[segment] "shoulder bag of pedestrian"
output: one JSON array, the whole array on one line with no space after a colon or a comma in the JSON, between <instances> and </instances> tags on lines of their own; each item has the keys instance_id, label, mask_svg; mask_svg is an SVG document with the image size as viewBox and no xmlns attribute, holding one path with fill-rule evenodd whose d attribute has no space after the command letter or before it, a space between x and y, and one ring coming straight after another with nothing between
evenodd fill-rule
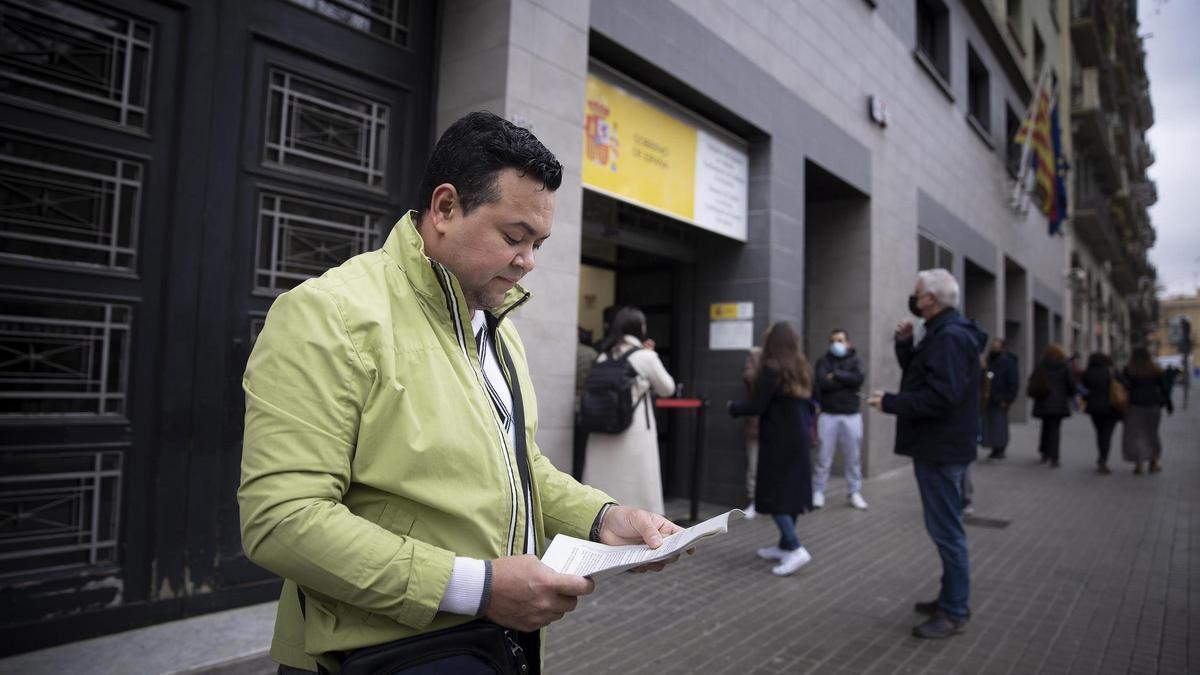
<instances>
[{"instance_id":1,"label":"shoulder bag of pedestrian","mask_svg":"<svg viewBox=\"0 0 1200 675\"><path fill-rule=\"evenodd\" d=\"M1112 410L1121 416L1126 412L1129 401L1129 394L1127 389L1117 376L1110 371L1109 396L1109 403Z\"/></svg>"},{"instance_id":2,"label":"shoulder bag of pedestrian","mask_svg":"<svg viewBox=\"0 0 1200 675\"><path fill-rule=\"evenodd\" d=\"M649 393L645 393L635 401L632 396L639 376L627 359L639 349L632 349L618 357L597 360L585 381L580 401L580 423L583 430L590 433L618 434L628 429L632 423L634 410ZM650 428L649 409L647 405L647 428Z\"/></svg>"}]
</instances>

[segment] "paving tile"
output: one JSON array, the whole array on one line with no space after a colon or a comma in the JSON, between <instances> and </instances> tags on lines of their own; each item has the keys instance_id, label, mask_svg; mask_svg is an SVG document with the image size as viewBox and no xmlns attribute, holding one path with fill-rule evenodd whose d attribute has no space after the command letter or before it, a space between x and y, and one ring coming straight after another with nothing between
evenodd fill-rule
<instances>
[{"instance_id":1,"label":"paving tile","mask_svg":"<svg viewBox=\"0 0 1200 675\"><path fill-rule=\"evenodd\" d=\"M965 635L932 643L911 638L910 629L922 619L911 611L912 602L936 597L941 564L924 530L915 486L908 471L868 480L864 488L872 507L864 513L842 506L840 481L828 487L829 507L799 519L798 534L815 559L792 578L775 578L752 551L777 539L774 527L766 518L737 523L728 535L705 544L696 556L659 575L625 576L602 581L571 615L549 628L547 671L557 673L841 673L1059 673L1200 672L1200 650L1195 639L1200 613L1200 461L1200 409L1163 418L1164 472L1135 477L1120 460L1120 441L1113 442L1113 476L1095 475L1093 436L1088 420L1075 415L1064 424L1062 469L1051 471L1036 463L1037 425L1014 425L1008 461L997 464L978 463L972 467L978 515L1011 521L1004 530L967 526L972 568L972 620ZM684 513L686 501L670 501L668 515ZM705 504L704 514L716 514L729 507Z\"/></svg>"}]
</instances>

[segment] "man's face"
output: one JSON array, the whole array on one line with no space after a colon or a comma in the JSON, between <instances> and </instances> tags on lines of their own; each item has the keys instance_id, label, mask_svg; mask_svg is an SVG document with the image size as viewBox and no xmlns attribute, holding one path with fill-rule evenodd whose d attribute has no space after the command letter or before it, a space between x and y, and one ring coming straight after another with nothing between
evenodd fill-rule
<instances>
[{"instance_id":1,"label":"man's face","mask_svg":"<svg viewBox=\"0 0 1200 675\"><path fill-rule=\"evenodd\" d=\"M1004 350L1004 346L1002 342L998 340L993 340L991 344L991 351L995 353L999 353Z\"/></svg>"},{"instance_id":2,"label":"man's face","mask_svg":"<svg viewBox=\"0 0 1200 675\"><path fill-rule=\"evenodd\" d=\"M852 346L851 345L845 333L837 332L831 335L829 340L831 348L834 343L839 343L843 345L848 349Z\"/></svg>"},{"instance_id":3,"label":"man's face","mask_svg":"<svg viewBox=\"0 0 1200 675\"><path fill-rule=\"evenodd\" d=\"M454 204L449 207L449 213L437 219L433 225L441 236L434 257L445 265L459 281L471 310L495 308L501 304L506 293L535 267L535 254L551 233L554 209L554 193L546 188L540 180L520 175L516 169L504 169L497 175L496 184L500 195L497 201L476 206L469 214L464 215L460 206Z\"/></svg>"}]
</instances>

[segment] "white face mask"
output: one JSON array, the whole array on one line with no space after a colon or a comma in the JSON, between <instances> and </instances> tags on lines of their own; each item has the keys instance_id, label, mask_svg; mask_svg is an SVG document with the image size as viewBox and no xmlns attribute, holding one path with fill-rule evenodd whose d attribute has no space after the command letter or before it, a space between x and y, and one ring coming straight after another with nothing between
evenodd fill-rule
<instances>
[{"instance_id":1,"label":"white face mask","mask_svg":"<svg viewBox=\"0 0 1200 675\"><path fill-rule=\"evenodd\" d=\"M845 357L848 352L847 346L841 342L834 342L830 344L829 352L835 357L840 358Z\"/></svg>"}]
</instances>

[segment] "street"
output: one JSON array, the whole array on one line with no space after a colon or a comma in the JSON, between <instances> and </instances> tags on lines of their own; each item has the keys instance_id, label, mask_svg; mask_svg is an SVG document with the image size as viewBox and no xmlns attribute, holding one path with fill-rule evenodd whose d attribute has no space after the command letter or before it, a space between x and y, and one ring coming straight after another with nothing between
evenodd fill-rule
<instances>
[{"instance_id":1,"label":"street","mask_svg":"<svg viewBox=\"0 0 1200 675\"><path fill-rule=\"evenodd\" d=\"M922 524L919 500L911 472L903 470L865 484L868 512L849 509L836 483L827 493L827 507L799 519L798 535L815 560L792 577L776 578L753 551L774 542L777 530L767 517L736 523L729 534L705 545L695 557L658 576L626 575L606 581L571 614L548 631L547 672L558 673L1189 673L1200 672L1200 440L1200 412L1194 407L1163 419L1164 472L1136 477L1120 458L1120 426L1114 440L1111 477L1096 475L1093 431L1087 417L1077 414L1064 423L1062 468L1054 470L1037 463L1037 424L1014 425L1007 461L973 465L978 520L1008 521L1007 527L968 525L972 573L972 618L966 634L942 642L911 638L909 630L922 619L911 610L912 602L936 598L941 565ZM687 504L676 502L671 514L684 514Z\"/></svg>"}]
</instances>

